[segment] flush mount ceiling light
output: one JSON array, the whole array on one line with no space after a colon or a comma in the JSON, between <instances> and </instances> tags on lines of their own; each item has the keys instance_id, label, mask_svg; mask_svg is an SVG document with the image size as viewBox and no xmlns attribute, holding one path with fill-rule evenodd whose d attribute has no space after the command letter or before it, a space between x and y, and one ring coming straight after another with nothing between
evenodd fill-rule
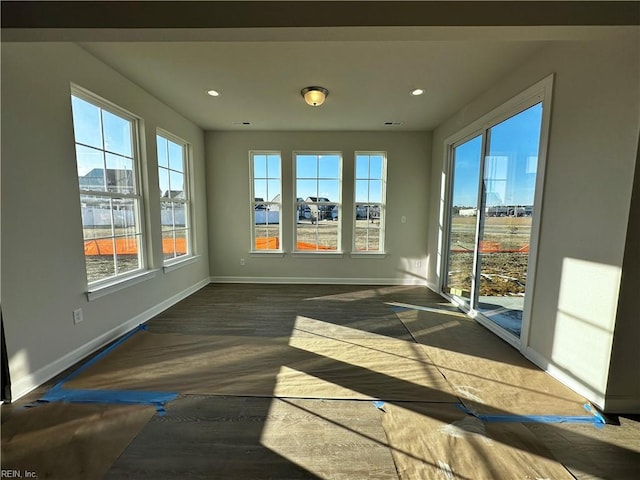
<instances>
[{"instance_id":1,"label":"flush mount ceiling light","mask_svg":"<svg viewBox=\"0 0 640 480\"><path fill-rule=\"evenodd\" d=\"M306 87L301 90L301 94L304 98L306 103L311 106L319 106L323 104L325 100L329 93L329 91L325 88L317 86L309 86L311 87Z\"/></svg>"},{"instance_id":2,"label":"flush mount ceiling light","mask_svg":"<svg viewBox=\"0 0 640 480\"><path fill-rule=\"evenodd\" d=\"M424 90L419 88L413 90L409 93L413 96L419 96L423 94L424 94Z\"/></svg>"},{"instance_id":3,"label":"flush mount ceiling light","mask_svg":"<svg viewBox=\"0 0 640 480\"><path fill-rule=\"evenodd\" d=\"M214 90L208 90L207 93L209 95L215 97L219 96L221 94L218 91Z\"/></svg>"}]
</instances>

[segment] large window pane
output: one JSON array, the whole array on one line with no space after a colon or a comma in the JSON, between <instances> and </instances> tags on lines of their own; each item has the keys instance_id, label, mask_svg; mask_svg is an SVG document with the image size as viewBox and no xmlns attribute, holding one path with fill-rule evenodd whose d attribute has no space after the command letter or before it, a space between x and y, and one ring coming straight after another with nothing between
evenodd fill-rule
<instances>
[{"instance_id":1,"label":"large window pane","mask_svg":"<svg viewBox=\"0 0 640 480\"><path fill-rule=\"evenodd\" d=\"M251 251L280 251L281 247L281 164L280 153L267 153L251 152L251 160L250 165L253 178L251 197L252 219L251 229L252 237Z\"/></svg>"},{"instance_id":2,"label":"large window pane","mask_svg":"<svg viewBox=\"0 0 640 480\"><path fill-rule=\"evenodd\" d=\"M190 255L189 198L189 180L187 167L188 157L188 151L187 144L167 133L158 133L156 139L158 146L158 172L160 193L161 225L163 233L163 254L165 262L169 262L181 256Z\"/></svg>"},{"instance_id":3,"label":"large window pane","mask_svg":"<svg viewBox=\"0 0 640 480\"><path fill-rule=\"evenodd\" d=\"M482 156L482 136L478 136L454 148L452 162L452 193L451 208L449 214L450 221L449 232L449 244L447 264L448 268L444 287L445 291L460 298L468 305L471 295L473 280L473 265L476 240L476 227L478 211L478 195L480 168Z\"/></svg>"},{"instance_id":4,"label":"large window pane","mask_svg":"<svg viewBox=\"0 0 640 480\"><path fill-rule=\"evenodd\" d=\"M103 102L86 93L76 94L75 89L71 99L76 149L76 158L80 195L87 279L89 284L118 277L144 267L141 236L141 201L136 182L137 161L135 157L134 132L137 121L124 111L119 113L110 106L108 111Z\"/></svg>"},{"instance_id":5,"label":"large window pane","mask_svg":"<svg viewBox=\"0 0 640 480\"><path fill-rule=\"evenodd\" d=\"M476 308L490 319L519 338L523 312L533 211L536 169L530 169L531 157L538 157L542 117L542 105L537 104L493 127L488 132L488 145L484 165L482 201L483 205L481 227L479 232L478 259L480 274L479 296Z\"/></svg>"},{"instance_id":6,"label":"large window pane","mask_svg":"<svg viewBox=\"0 0 640 480\"><path fill-rule=\"evenodd\" d=\"M319 153L315 154L295 154L296 173L297 223L295 232L296 236L295 251L320 251L338 250L340 246L340 229L341 221L340 214L341 158L339 154L331 153L326 154Z\"/></svg>"},{"instance_id":7,"label":"large window pane","mask_svg":"<svg viewBox=\"0 0 640 480\"><path fill-rule=\"evenodd\" d=\"M381 153L356 153L355 172L355 196L354 227L353 250L363 252L382 252L384 247L384 220L385 198L386 156Z\"/></svg>"}]
</instances>

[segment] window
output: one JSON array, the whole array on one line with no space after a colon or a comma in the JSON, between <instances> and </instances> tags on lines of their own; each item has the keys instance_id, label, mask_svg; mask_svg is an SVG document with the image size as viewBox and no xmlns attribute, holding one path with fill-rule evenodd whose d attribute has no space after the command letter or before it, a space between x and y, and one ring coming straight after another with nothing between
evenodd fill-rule
<instances>
[{"instance_id":1,"label":"window","mask_svg":"<svg viewBox=\"0 0 640 480\"><path fill-rule=\"evenodd\" d=\"M138 120L130 114L86 92L73 87L71 97L77 168L81 206L87 279L90 286L128 276L144 268L142 220L142 198L140 194L138 172L138 145L137 140Z\"/></svg>"},{"instance_id":2,"label":"window","mask_svg":"<svg viewBox=\"0 0 640 480\"><path fill-rule=\"evenodd\" d=\"M295 153L296 202L296 209L295 250L320 252L340 250L341 196L341 155L337 153Z\"/></svg>"},{"instance_id":3,"label":"window","mask_svg":"<svg viewBox=\"0 0 640 480\"><path fill-rule=\"evenodd\" d=\"M252 231L252 251L281 251L281 224L280 220L281 208L281 157L279 152L250 152L250 167L252 174L251 192L250 196Z\"/></svg>"},{"instance_id":4,"label":"window","mask_svg":"<svg viewBox=\"0 0 640 480\"><path fill-rule=\"evenodd\" d=\"M386 154L381 152L356 152L355 159L355 200L353 250L357 252L384 252L384 230L386 183Z\"/></svg>"},{"instance_id":5,"label":"window","mask_svg":"<svg viewBox=\"0 0 640 480\"><path fill-rule=\"evenodd\" d=\"M161 214L163 256L165 265L170 264L192 254L190 236L190 208L188 167L188 145L183 141L165 132L159 132L156 137L157 148Z\"/></svg>"},{"instance_id":6,"label":"window","mask_svg":"<svg viewBox=\"0 0 640 480\"><path fill-rule=\"evenodd\" d=\"M446 141L448 152L448 198L446 208L446 236L442 283L442 291L466 311L471 312L478 321L515 346L526 344L530 307L529 295L535 278L535 265L536 245L539 229L539 203L542 196L545 162L545 148L548 134L549 110L553 78L550 76L496 109Z\"/></svg>"}]
</instances>

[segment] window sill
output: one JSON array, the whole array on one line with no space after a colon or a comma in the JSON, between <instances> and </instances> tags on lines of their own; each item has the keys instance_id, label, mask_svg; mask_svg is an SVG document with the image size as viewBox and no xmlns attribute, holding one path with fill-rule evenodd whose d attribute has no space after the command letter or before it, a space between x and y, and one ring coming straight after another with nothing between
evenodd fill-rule
<instances>
[{"instance_id":1,"label":"window sill","mask_svg":"<svg viewBox=\"0 0 640 480\"><path fill-rule=\"evenodd\" d=\"M168 263L163 266L163 272L165 274L180 268L194 263L200 259L200 255L194 255L192 256L184 257L180 257Z\"/></svg>"},{"instance_id":2,"label":"window sill","mask_svg":"<svg viewBox=\"0 0 640 480\"><path fill-rule=\"evenodd\" d=\"M387 254L386 252L351 252L350 257L356 259L365 259L363 258L373 259L371 258L381 259L385 258Z\"/></svg>"},{"instance_id":3,"label":"window sill","mask_svg":"<svg viewBox=\"0 0 640 480\"><path fill-rule=\"evenodd\" d=\"M92 287L86 293L88 301L92 301L110 294L121 290L155 277L158 270L146 270L124 278L120 278L111 282Z\"/></svg>"},{"instance_id":4,"label":"window sill","mask_svg":"<svg viewBox=\"0 0 640 480\"><path fill-rule=\"evenodd\" d=\"M250 251L248 252L250 256L255 257L262 257L260 256L269 257L277 257L281 258L284 257L285 253L284 251L280 250L262 251L264 250L258 250L254 251Z\"/></svg>"},{"instance_id":5,"label":"window sill","mask_svg":"<svg viewBox=\"0 0 640 480\"><path fill-rule=\"evenodd\" d=\"M298 252L292 252L291 255L293 257L298 257L302 258L306 257L309 258L313 257L316 258L325 256L330 257L342 258L344 256L344 252L340 251L308 251L310 252L304 251L300 251Z\"/></svg>"}]
</instances>

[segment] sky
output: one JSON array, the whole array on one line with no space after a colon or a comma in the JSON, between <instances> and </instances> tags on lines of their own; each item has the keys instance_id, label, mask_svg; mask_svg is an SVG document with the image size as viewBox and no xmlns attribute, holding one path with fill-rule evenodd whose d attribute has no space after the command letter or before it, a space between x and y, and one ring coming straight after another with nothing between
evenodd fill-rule
<instances>
[{"instance_id":1,"label":"sky","mask_svg":"<svg viewBox=\"0 0 640 480\"><path fill-rule=\"evenodd\" d=\"M340 202L341 198L340 191L341 183L342 160L340 154L299 154L295 155L296 179L296 198L320 197L325 198L332 202ZM370 202L381 203L383 195L383 173L384 163L382 155L377 154L369 155L364 154L356 156L356 183L355 187L356 203L366 203ZM281 160L278 154L259 154L253 156L254 180L254 196L271 202L277 194L281 194Z\"/></svg>"},{"instance_id":2,"label":"sky","mask_svg":"<svg viewBox=\"0 0 640 480\"><path fill-rule=\"evenodd\" d=\"M533 205L542 113L542 104L537 104L489 129L487 152L485 159L484 179L486 187L486 205ZM482 157L482 137L478 136L458 146L454 149L454 173L453 206L477 207L477 200L479 184L480 161Z\"/></svg>"},{"instance_id":3,"label":"sky","mask_svg":"<svg viewBox=\"0 0 640 480\"><path fill-rule=\"evenodd\" d=\"M131 122L99 108L75 96L72 96L72 105L75 140L78 145L76 149L77 157L78 176L83 176L95 168L105 168L105 160L107 168L123 169L132 170L132 127ZM104 158L101 152L95 149L105 150L111 153Z\"/></svg>"}]
</instances>

